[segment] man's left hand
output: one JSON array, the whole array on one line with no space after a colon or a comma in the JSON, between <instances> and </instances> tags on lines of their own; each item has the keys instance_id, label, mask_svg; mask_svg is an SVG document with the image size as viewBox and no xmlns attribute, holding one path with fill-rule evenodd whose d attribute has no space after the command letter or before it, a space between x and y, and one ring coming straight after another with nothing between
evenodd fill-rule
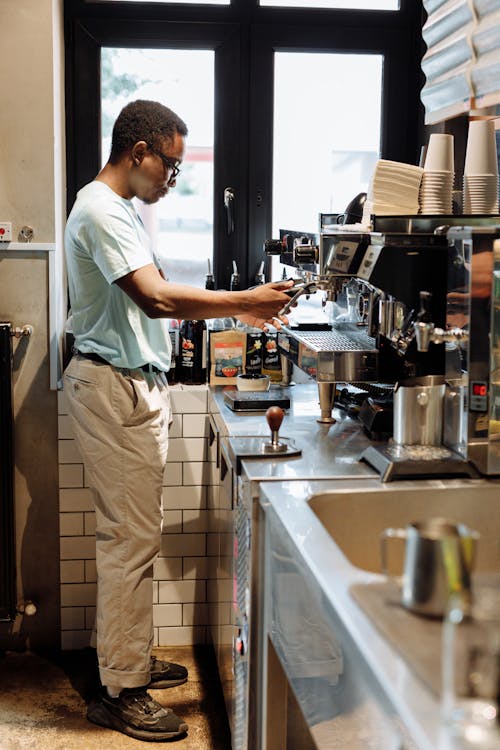
<instances>
[{"instance_id":1,"label":"man's left hand","mask_svg":"<svg viewBox=\"0 0 500 750\"><path fill-rule=\"evenodd\" d=\"M249 314L236 315L237 319L244 324L249 326L258 328L266 332L271 324L273 326L280 331L281 327L281 324L288 325L289 321L287 317L285 316L274 317L267 320L255 317Z\"/></svg>"}]
</instances>

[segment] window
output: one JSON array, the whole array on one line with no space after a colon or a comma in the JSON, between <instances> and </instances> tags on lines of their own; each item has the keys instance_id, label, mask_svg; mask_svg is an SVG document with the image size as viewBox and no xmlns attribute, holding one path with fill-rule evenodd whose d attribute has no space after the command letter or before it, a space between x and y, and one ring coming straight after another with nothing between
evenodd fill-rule
<instances>
[{"instance_id":1,"label":"window","mask_svg":"<svg viewBox=\"0 0 500 750\"><path fill-rule=\"evenodd\" d=\"M240 273L242 286L252 284L263 259L263 244L280 226L293 222L289 229L316 229L318 213L343 211L348 200L363 189L376 156L417 164L424 111L419 102L422 6L418 0L391 1L336 3L339 7L320 8L315 2L288 8L261 4L254 0L232 0L231 5L113 1L65 0L68 211L79 188L94 177L107 153L106 128L118 104L142 91L165 98L164 104L181 110L185 106L173 87L162 88L175 67L178 86L188 93L189 112L183 113L189 129L188 152L179 187L164 199L156 217L158 238L172 270L177 259L193 258L189 283L202 284L212 247L217 288L228 288L234 260ZM131 75L135 85L107 103L100 88L110 53L118 75ZM147 60L155 73L133 72L138 59ZM224 197L230 187L233 198L230 217ZM270 265L266 260L267 281L272 279Z\"/></svg>"},{"instance_id":2,"label":"window","mask_svg":"<svg viewBox=\"0 0 500 750\"><path fill-rule=\"evenodd\" d=\"M351 0L260 0L260 5L264 6L285 7L316 8L340 9L363 10L399 10L399 0L358 0L356 3Z\"/></svg>"},{"instance_id":3,"label":"window","mask_svg":"<svg viewBox=\"0 0 500 750\"><path fill-rule=\"evenodd\" d=\"M280 227L315 232L318 226L318 213L341 213L356 194L366 190L374 165L380 154L382 83L383 58L379 55L296 52L277 52L275 56L274 81L273 210L273 234L277 237ZM289 101L300 101L296 119L297 127L291 127ZM360 92L364 102L360 108Z\"/></svg>"},{"instance_id":4,"label":"window","mask_svg":"<svg viewBox=\"0 0 500 750\"><path fill-rule=\"evenodd\" d=\"M189 134L185 156L177 182L166 199L152 205L146 205L136 200L137 209L151 237L155 251L166 277L175 282L203 286L209 263L213 268L213 174L214 130L214 53L210 50L146 49L126 49L103 47L101 56L102 165L106 161L110 150L112 124L123 106L132 99L151 99L164 102L188 123Z\"/></svg>"},{"instance_id":5,"label":"window","mask_svg":"<svg viewBox=\"0 0 500 750\"><path fill-rule=\"evenodd\" d=\"M353 2L349 0L313 0L311 3L306 0L260 0L260 4L263 6L315 8L344 9L363 10L371 9L378 10L399 10L399 0L358 0L358 2ZM101 0L101 2L144 2L163 3L198 4L225 5L230 4L230 0Z\"/></svg>"},{"instance_id":6,"label":"window","mask_svg":"<svg viewBox=\"0 0 500 750\"><path fill-rule=\"evenodd\" d=\"M213 5L228 5L230 2L230 0L96 0L106 3L116 2L123 3L131 2L138 3L161 3L166 4L170 3L183 4L190 4Z\"/></svg>"}]
</instances>

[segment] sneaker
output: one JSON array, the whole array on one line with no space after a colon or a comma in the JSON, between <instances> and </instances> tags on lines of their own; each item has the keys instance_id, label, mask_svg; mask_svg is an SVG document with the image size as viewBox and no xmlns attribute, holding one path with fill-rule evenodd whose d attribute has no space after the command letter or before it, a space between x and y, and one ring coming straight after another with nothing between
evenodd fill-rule
<instances>
[{"instance_id":1,"label":"sneaker","mask_svg":"<svg viewBox=\"0 0 500 750\"><path fill-rule=\"evenodd\" d=\"M169 708L165 708L151 698L144 687L122 690L117 698L111 698L104 687L99 698L88 706L87 717L90 721L104 727L116 730L134 738L146 741L159 741L177 738L187 732L187 724L182 720Z\"/></svg>"},{"instance_id":2,"label":"sneaker","mask_svg":"<svg viewBox=\"0 0 500 750\"><path fill-rule=\"evenodd\" d=\"M173 687L183 684L187 681L188 675L187 669L181 665L160 660L154 656L151 656L150 666L151 676L150 682L146 687L153 689L157 689Z\"/></svg>"}]
</instances>

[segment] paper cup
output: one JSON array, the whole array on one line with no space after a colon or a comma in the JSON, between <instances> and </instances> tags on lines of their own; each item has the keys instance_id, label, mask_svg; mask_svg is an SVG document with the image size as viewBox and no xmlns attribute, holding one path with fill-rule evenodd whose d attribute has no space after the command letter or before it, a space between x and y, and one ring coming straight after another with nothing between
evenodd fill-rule
<instances>
[{"instance_id":1,"label":"paper cup","mask_svg":"<svg viewBox=\"0 0 500 750\"><path fill-rule=\"evenodd\" d=\"M498 162L496 142L495 129L493 120L476 120L469 123L469 127L465 161L464 170L464 174L471 174L478 175L493 174L498 175Z\"/></svg>"},{"instance_id":2,"label":"paper cup","mask_svg":"<svg viewBox=\"0 0 500 750\"><path fill-rule=\"evenodd\" d=\"M439 134L435 133L430 135L429 141L426 154L424 166L424 173L428 171L436 171L440 172L444 171L453 172L454 168L454 142L453 135L449 134Z\"/></svg>"}]
</instances>

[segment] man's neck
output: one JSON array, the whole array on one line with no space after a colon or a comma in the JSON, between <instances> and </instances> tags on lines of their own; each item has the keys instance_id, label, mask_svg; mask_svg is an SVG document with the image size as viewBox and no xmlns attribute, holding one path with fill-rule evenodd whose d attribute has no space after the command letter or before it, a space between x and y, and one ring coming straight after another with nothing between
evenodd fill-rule
<instances>
[{"instance_id":1,"label":"man's neck","mask_svg":"<svg viewBox=\"0 0 500 750\"><path fill-rule=\"evenodd\" d=\"M133 196L128 185L127 177L123 169L118 165L113 165L107 162L95 179L104 183L121 197L130 200Z\"/></svg>"}]
</instances>

